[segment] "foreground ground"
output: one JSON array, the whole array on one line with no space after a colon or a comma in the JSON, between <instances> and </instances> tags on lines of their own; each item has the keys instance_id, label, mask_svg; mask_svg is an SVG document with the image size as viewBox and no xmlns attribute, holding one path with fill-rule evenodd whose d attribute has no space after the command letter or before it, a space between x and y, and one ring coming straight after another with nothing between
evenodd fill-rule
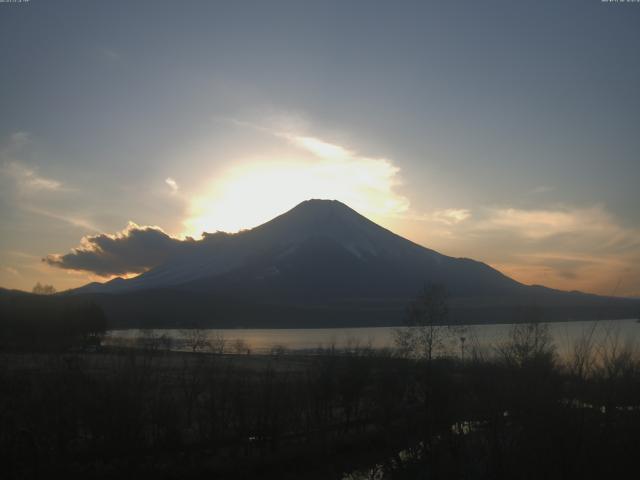
<instances>
[{"instance_id":1,"label":"foreground ground","mask_svg":"<svg viewBox=\"0 0 640 480\"><path fill-rule=\"evenodd\" d=\"M344 352L326 351L312 357L279 353L265 356L170 352L157 348L111 350L91 353L49 353L5 352L0 355L0 469L3 478L54 478L59 476L101 478L575 478L613 478L631 475L640 449L640 364L630 350L620 347L599 351L576 351L573 359L560 365L550 349L536 348L525 351L515 344L489 358L415 360L359 348Z\"/></svg>"}]
</instances>

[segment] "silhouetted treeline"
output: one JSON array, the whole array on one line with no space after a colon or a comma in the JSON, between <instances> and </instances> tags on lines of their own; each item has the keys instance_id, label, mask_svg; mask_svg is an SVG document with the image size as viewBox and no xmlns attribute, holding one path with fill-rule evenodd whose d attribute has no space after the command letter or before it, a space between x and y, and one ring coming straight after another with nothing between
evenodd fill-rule
<instances>
[{"instance_id":1,"label":"silhouetted treeline","mask_svg":"<svg viewBox=\"0 0 640 480\"><path fill-rule=\"evenodd\" d=\"M367 300L356 298L348 300L308 305L301 303L278 303L274 300L268 301L259 301L248 296L225 296L212 293L192 292L176 289L150 290L124 294L84 294L75 296L94 301L103 309L112 327L120 329L131 328L327 328L386 326L396 326L400 325L411 297ZM636 318L640 312L640 301L636 299L611 299L576 293L564 293L560 302L542 291L539 302L530 296L491 299L471 298L449 298L450 322L461 324L511 323L522 307L535 302L542 307L546 321L621 319Z\"/></svg>"},{"instance_id":2,"label":"silhouetted treeline","mask_svg":"<svg viewBox=\"0 0 640 480\"><path fill-rule=\"evenodd\" d=\"M587 342L561 363L538 326L521 326L488 357L470 348L465 358L417 359L356 347L340 352L330 348L312 356L287 355L280 350L269 356L170 352L160 337L156 343L145 339L145 348L94 353L40 354L11 353L0 355L0 470L3 478L83 477L88 478L411 478L509 479L628 478L635 470L639 451L640 415L640 363L631 350L615 342L597 348Z\"/></svg>"},{"instance_id":3,"label":"silhouetted treeline","mask_svg":"<svg viewBox=\"0 0 640 480\"><path fill-rule=\"evenodd\" d=\"M99 347L101 337L107 329L107 320L100 307L90 301L62 296L36 295L24 293L11 293L1 292L0 297L0 349L26 349L31 351L54 350L63 350L71 348Z\"/></svg>"}]
</instances>

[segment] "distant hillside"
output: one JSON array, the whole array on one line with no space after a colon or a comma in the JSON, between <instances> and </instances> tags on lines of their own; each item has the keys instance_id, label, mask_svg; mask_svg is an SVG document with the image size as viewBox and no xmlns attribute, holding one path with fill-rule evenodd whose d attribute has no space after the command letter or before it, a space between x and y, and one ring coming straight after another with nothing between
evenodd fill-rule
<instances>
[{"instance_id":1,"label":"distant hillside","mask_svg":"<svg viewBox=\"0 0 640 480\"><path fill-rule=\"evenodd\" d=\"M85 347L98 344L100 335L107 329L107 320L101 308L94 302L84 296L40 295L0 288L0 349L27 350L63 350L75 347Z\"/></svg>"}]
</instances>

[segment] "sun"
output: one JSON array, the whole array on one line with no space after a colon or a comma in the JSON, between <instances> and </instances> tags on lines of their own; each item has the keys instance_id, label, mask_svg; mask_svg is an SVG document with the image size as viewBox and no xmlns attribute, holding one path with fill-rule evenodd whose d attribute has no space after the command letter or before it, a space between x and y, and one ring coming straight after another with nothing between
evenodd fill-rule
<instances>
[{"instance_id":1,"label":"sun","mask_svg":"<svg viewBox=\"0 0 640 480\"><path fill-rule=\"evenodd\" d=\"M280 161L255 161L243 163L218 174L207 186L203 193L191 199L184 235L197 237L203 232L221 231L234 232L259 225L290 209L299 203L310 198L339 200L371 218L407 211L409 201L394 190L400 184L399 169L388 160L370 158L359 156L342 147L326 143L311 137L296 137L295 143L306 151L307 155L294 160Z\"/></svg>"}]
</instances>

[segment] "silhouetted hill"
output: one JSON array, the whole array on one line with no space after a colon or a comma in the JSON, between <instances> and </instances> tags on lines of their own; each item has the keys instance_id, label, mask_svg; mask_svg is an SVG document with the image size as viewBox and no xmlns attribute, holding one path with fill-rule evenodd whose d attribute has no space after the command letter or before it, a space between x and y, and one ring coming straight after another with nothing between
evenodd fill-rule
<instances>
[{"instance_id":1,"label":"silhouetted hill","mask_svg":"<svg viewBox=\"0 0 640 480\"><path fill-rule=\"evenodd\" d=\"M538 286L525 286L483 263L469 259L449 257L411 242L377 225L338 201L310 200L300 204L288 212L256 228L235 234L221 233L209 234L155 268L127 281L119 278L103 284L93 283L69 293L94 298L104 309L111 321L120 326L201 324L227 326L320 326L383 325L400 323L406 306L426 282L443 283L450 294L453 320L481 322L514 321L523 307L534 305L545 308L545 317L552 319L607 317L611 318L628 317L639 309L639 302L554 290Z\"/></svg>"},{"instance_id":2,"label":"silhouetted hill","mask_svg":"<svg viewBox=\"0 0 640 480\"><path fill-rule=\"evenodd\" d=\"M100 336L107 327L107 320L101 308L84 296L40 295L13 290L0 289L0 349L53 350L62 350L74 347L85 347L98 344Z\"/></svg>"}]
</instances>

